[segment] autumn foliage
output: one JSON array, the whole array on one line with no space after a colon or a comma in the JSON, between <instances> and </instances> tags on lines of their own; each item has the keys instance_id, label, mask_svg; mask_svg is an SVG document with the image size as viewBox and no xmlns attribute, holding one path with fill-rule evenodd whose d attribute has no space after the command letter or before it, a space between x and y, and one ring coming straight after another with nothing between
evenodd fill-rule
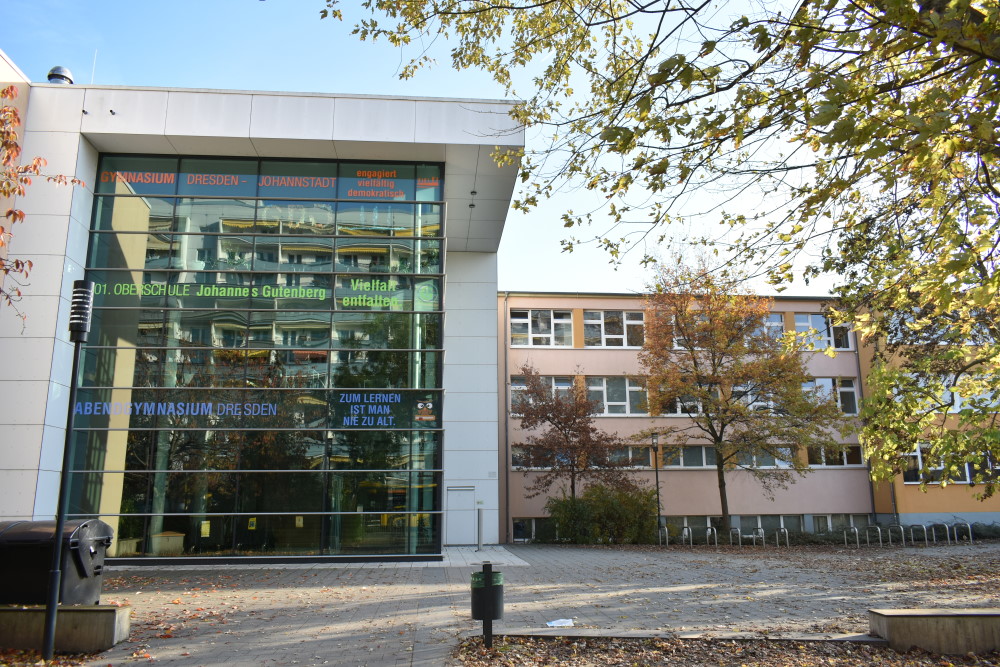
<instances>
[{"instance_id":1,"label":"autumn foliage","mask_svg":"<svg viewBox=\"0 0 1000 667\"><path fill-rule=\"evenodd\" d=\"M737 282L713 274L704 267L668 269L661 266L653 294L648 299L645 317L645 342L639 360L647 376L647 397L650 415L673 414L683 416L642 435L646 439L652 431L666 437L668 465L685 446L705 446L714 450L723 528L728 528L730 512L727 494L727 472L740 469L754 476L768 494L772 488L794 481L793 472L804 473L808 467L800 449L812 447L843 448L835 434L849 429L832 396L803 390L803 383L811 379L801 354L806 342L768 329L766 323L773 301L741 291Z\"/></svg>"},{"instance_id":2,"label":"autumn foliage","mask_svg":"<svg viewBox=\"0 0 1000 667\"><path fill-rule=\"evenodd\" d=\"M574 499L577 495L579 481L597 482L609 486L618 486L626 480L625 463L617 461L614 454L625 443L616 435L607 433L596 427L593 418L598 409L597 403L588 399L585 385L577 378L567 391L554 391L551 382L528 364L520 368L524 379L524 388L516 392L512 399L512 411L523 429L530 432L522 444L527 448L531 467L540 469L528 487L531 497L546 493L556 481L563 483L563 493Z\"/></svg>"},{"instance_id":3,"label":"autumn foliage","mask_svg":"<svg viewBox=\"0 0 1000 667\"><path fill-rule=\"evenodd\" d=\"M8 250L13 233L13 225L24 221L25 213L12 205L17 197L24 196L34 177L42 177L51 182L59 184L84 184L80 180L60 175L43 175L42 170L46 164L45 158L36 157L22 164L18 132L21 122L18 110L7 102L16 99L19 90L12 85L0 91L0 188L0 202L12 204L4 213L0 226L0 302L12 306L20 317L25 317L14 305L22 296L22 289L32 267L32 261L8 256Z\"/></svg>"}]
</instances>

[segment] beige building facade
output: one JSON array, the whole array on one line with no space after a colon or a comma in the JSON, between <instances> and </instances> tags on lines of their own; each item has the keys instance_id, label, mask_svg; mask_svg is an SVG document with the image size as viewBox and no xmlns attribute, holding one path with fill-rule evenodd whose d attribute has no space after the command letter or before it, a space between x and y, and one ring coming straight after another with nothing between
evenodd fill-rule
<instances>
[{"instance_id":1,"label":"beige building facade","mask_svg":"<svg viewBox=\"0 0 1000 667\"><path fill-rule=\"evenodd\" d=\"M580 379L585 382L591 397L600 400L601 409L594 419L598 428L626 439L658 427L666 428L688 418L682 415L646 415L638 354L643 342L644 296L637 294L604 294L500 292L498 300L499 339L505 341L498 364L502 381L500 467L505 473L500 488L501 525L498 533L509 540L554 538L554 527L548 524L544 495L529 497L528 488L538 473L525 465L521 445L527 435L511 415L511 388L518 385L522 367L528 365L552 380L554 390ZM809 472L769 495L747 471L735 470L726 473L732 526L746 536L762 528L771 540L778 529L814 533L833 532L839 536L845 527L857 527L863 541L867 525L904 526L908 537L922 538L924 530L943 539L945 524L965 535L964 525L1000 525L1000 498L978 499L981 489L958 478L946 484L920 484L916 456L910 470L889 482L873 483L856 436L842 441L844 451L808 453ZM776 297L772 303L770 325L785 331L819 331L815 352L806 352L806 365L816 385L834 393L844 414L855 415L866 394L865 379L870 367L870 353L864 341L846 327L830 327L823 316L824 299L806 297ZM693 447L674 452L661 444L661 458L654 461L650 442L633 442L629 455L640 462L633 474L653 487L658 477L662 516L674 537L686 527L700 540L721 510L715 468L709 451ZM819 350L835 348L833 357ZM559 493L556 484L549 493Z\"/></svg>"}]
</instances>

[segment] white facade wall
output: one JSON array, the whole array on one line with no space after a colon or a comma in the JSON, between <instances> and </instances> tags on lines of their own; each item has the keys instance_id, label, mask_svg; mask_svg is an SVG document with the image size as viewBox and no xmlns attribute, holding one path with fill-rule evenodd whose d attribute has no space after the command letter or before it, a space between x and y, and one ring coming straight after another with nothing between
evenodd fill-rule
<instances>
[{"instance_id":1,"label":"white facade wall","mask_svg":"<svg viewBox=\"0 0 1000 667\"><path fill-rule=\"evenodd\" d=\"M445 361L444 366L445 407L444 412L444 506L447 515L444 534L444 544L470 544L479 540L478 523L481 514L482 541L496 544L499 540L499 472L497 447L499 434L497 352L497 310L486 306L495 302L497 287L497 255L489 253L448 252L446 260L446 302L448 306L444 328Z\"/></svg>"}]
</instances>

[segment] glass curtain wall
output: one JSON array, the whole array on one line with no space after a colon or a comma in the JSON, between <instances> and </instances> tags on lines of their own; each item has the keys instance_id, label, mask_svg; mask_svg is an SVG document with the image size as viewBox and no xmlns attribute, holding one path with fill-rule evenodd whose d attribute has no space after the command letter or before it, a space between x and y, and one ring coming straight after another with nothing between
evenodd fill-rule
<instances>
[{"instance_id":1,"label":"glass curtain wall","mask_svg":"<svg viewBox=\"0 0 1000 667\"><path fill-rule=\"evenodd\" d=\"M99 516L115 528L114 557L419 555L440 553L441 420L443 236L442 165L104 155L100 162L87 271L96 288L93 323L82 366L76 406L70 514L81 517Z\"/></svg>"}]
</instances>

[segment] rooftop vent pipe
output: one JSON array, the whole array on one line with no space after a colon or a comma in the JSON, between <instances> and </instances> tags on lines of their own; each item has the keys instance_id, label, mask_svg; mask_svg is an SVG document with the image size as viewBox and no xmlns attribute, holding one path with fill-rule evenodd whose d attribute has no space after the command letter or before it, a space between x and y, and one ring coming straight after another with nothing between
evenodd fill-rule
<instances>
[{"instance_id":1,"label":"rooftop vent pipe","mask_svg":"<svg viewBox=\"0 0 1000 667\"><path fill-rule=\"evenodd\" d=\"M55 84L73 84L73 79L71 71L67 68L60 66L54 66L48 73L48 82Z\"/></svg>"}]
</instances>

